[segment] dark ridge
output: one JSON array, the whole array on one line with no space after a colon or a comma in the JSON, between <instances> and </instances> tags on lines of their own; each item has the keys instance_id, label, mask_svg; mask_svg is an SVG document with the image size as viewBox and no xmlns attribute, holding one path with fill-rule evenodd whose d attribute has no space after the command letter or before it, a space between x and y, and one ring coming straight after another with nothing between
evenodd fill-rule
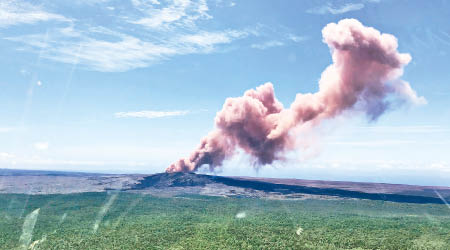
<instances>
[{"instance_id":1,"label":"dark ridge","mask_svg":"<svg viewBox=\"0 0 450 250\"><path fill-rule=\"evenodd\" d=\"M207 175L202 175L191 173L159 173L161 174L156 174L145 177L140 183L135 185L132 189L143 189L147 187L154 187L158 188L171 187L175 187L198 186L204 186L207 184L216 182L209 177L214 177Z\"/></svg>"},{"instance_id":2,"label":"dark ridge","mask_svg":"<svg viewBox=\"0 0 450 250\"><path fill-rule=\"evenodd\" d=\"M230 186L250 189L267 192L277 192L283 194L293 194L298 193L316 195L322 195L339 197L344 198L352 198L374 200L407 203L413 203L424 204L428 203L439 204L445 204L445 202L439 198L413 195L392 194L384 193L367 193L340 189L311 187L295 185L282 184L278 184L254 180L246 180L228 177L206 175L190 173L162 173L145 177L140 183L130 188L134 190L143 189L150 187L160 188L171 187L202 186L211 183L216 183Z\"/></svg>"},{"instance_id":3,"label":"dark ridge","mask_svg":"<svg viewBox=\"0 0 450 250\"><path fill-rule=\"evenodd\" d=\"M212 176L216 181L231 186L235 186L243 188L248 188L268 192L278 192L284 194L300 193L318 195L322 195L335 196L343 198L353 198L375 200L408 203L416 203L423 204L428 203L441 204L445 204L445 202L438 198L430 197L394 194L376 193L368 193L338 189L309 187L270 183L258 181L241 180L218 176Z\"/></svg>"}]
</instances>

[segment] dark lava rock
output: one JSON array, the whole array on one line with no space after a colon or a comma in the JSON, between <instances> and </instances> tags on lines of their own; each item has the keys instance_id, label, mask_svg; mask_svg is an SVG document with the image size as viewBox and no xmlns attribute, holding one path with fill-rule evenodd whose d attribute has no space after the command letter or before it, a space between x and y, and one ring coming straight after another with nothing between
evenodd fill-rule
<instances>
[{"instance_id":1,"label":"dark lava rock","mask_svg":"<svg viewBox=\"0 0 450 250\"><path fill-rule=\"evenodd\" d=\"M214 183L213 176L196 174L192 173L184 173L178 172L180 173L162 173L151 175L146 177L138 184L133 187L133 189L143 189L149 187L159 188L172 187L176 187L199 186L204 186L207 184Z\"/></svg>"},{"instance_id":2,"label":"dark lava rock","mask_svg":"<svg viewBox=\"0 0 450 250\"><path fill-rule=\"evenodd\" d=\"M280 184L259 180L253 180L230 177L217 176L189 173L160 173L144 177L140 182L131 187L131 190L140 190L150 188L192 187L197 186L202 187L208 184L220 184L235 187L243 188L247 190L255 190L267 193L292 194L300 194L323 195L344 198L362 199L412 203L432 203L443 204L446 202L439 198L422 196L384 193L370 193L333 188L327 188L311 187L298 185Z\"/></svg>"}]
</instances>

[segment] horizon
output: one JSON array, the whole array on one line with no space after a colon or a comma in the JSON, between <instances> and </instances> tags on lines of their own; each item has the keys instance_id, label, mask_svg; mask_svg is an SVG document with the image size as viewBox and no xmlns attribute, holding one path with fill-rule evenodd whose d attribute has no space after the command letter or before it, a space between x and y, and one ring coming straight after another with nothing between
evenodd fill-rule
<instances>
[{"instance_id":1,"label":"horizon","mask_svg":"<svg viewBox=\"0 0 450 250\"><path fill-rule=\"evenodd\" d=\"M342 1L332 4L325 1L288 3L261 1L242 2L222 0L174 2L158 1L147 3L137 0L128 2L76 0L73 4L42 1L39 5L19 0L1 2L0 9L8 18L0 18L1 50L6 60L1 61L2 73L0 80L2 112L0 118L0 169L32 170L101 173L136 173L149 174L162 172L180 158L188 156L214 127L214 119L228 97L237 97L267 82L271 82L278 99L287 109L299 93L317 93L322 72L333 63L331 51L321 34L325 26L346 19L356 19L364 25L397 38L399 53L408 53L412 59L405 67L401 80L409 82L421 105L409 105L395 99L383 114L372 120L353 110L327 120L300 136L300 145L282 155L284 159L259 166L248 152L238 147L237 153L223 162L223 166L210 173L208 166L197 168L197 173L275 178L386 183L437 186L450 186L450 98L449 72L446 67L450 49L450 30L446 28L450 4L445 2L436 3L381 0ZM94 10L101 14L92 16Z\"/></svg>"},{"instance_id":2,"label":"horizon","mask_svg":"<svg viewBox=\"0 0 450 250\"><path fill-rule=\"evenodd\" d=\"M339 182L363 183L376 184L401 185L411 186L434 187L443 187L445 188L450 187L449 185L431 185L407 183L380 182L377 182L369 179L366 181L345 180L345 178L341 180L331 179L319 179L288 177L284 177L252 175L247 176L245 175L223 175L219 173L210 171L204 172L180 172L168 173L164 171L160 172L118 172L98 171L88 171L72 170L74 171L66 170L37 169L4 168L0 168L0 171L4 170L8 171L29 172L59 173L77 174L98 175L143 175L147 176L163 174L175 174L179 173L186 174L207 175L212 176L219 176L235 178L249 178L276 179L291 179L308 181ZM2 175L0 172L0 176Z\"/></svg>"}]
</instances>

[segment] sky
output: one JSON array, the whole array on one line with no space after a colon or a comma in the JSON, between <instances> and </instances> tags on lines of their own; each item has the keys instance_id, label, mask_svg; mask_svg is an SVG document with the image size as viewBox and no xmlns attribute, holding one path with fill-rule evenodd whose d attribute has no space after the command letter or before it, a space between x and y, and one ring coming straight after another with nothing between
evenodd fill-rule
<instances>
[{"instance_id":1,"label":"sky","mask_svg":"<svg viewBox=\"0 0 450 250\"><path fill-rule=\"evenodd\" d=\"M352 1L180 0L171 1L155 0L105 0L39 1L5 0L0 2L0 106L0 168L60 170L117 173L158 173L181 157L186 157L198 144L200 139L213 129L216 112L220 110L226 98L240 96L247 90L272 81L278 99L287 107L294 100L296 93L315 93L321 74L332 61L329 48L322 40L322 27L346 18L355 18L365 25L393 35L398 39L398 51L411 54L412 60L406 67L402 79L408 81L416 92L427 100L425 105L403 105L390 110L373 122L362 116L344 116L325 123L302 139L316 142L288 153L286 160L260 167L253 166L248 156L240 152L213 174L333 180L363 181L450 186L450 72L447 65L450 52L450 3L446 1L358 0Z\"/></svg>"}]
</instances>

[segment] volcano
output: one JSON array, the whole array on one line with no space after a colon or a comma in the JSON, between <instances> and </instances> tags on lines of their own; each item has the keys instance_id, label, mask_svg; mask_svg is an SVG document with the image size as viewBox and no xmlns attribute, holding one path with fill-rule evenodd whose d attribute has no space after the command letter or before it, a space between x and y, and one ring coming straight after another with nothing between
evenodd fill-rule
<instances>
[{"instance_id":1,"label":"volcano","mask_svg":"<svg viewBox=\"0 0 450 250\"><path fill-rule=\"evenodd\" d=\"M450 200L450 187L428 186L359 182L310 180L275 178L236 177L177 172L173 173L160 173L151 175L135 174L108 174L23 170L16 170L0 169L0 193L51 194L65 194L72 193L116 191L139 193L161 196L176 196L182 194L197 194L211 196L234 197L245 197L269 199L362 199L397 202L446 204L446 201Z\"/></svg>"},{"instance_id":2,"label":"volcano","mask_svg":"<svg viewBox=\"0 0 450 250\"><path fill-rule=\"evenodd\" d=\"M176 173L162 173L146 176L136 184L132 186L129 190L149 190L156 191L175 190L178 192L195 193L211 195L232 196L240 196L265 198L311 198L344 199L362 199L412 203L429 203L444 204L446 199L450 197L450 188L443 187L421 186L394 184L372 183L327 181L321 181L290 179L239 177L230 177L189 173L178 172Z\"/></svg>"}]
</instances>

